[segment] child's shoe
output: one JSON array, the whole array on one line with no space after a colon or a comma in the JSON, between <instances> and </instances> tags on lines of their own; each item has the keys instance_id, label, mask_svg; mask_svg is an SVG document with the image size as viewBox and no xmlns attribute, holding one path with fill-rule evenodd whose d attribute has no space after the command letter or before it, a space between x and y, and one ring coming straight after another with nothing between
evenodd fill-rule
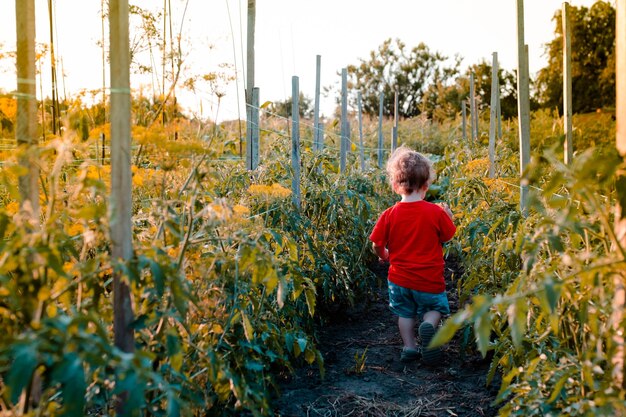
<instances>
[{"instance_id":1,"label":"child's shoe","mask_svg":"<svg viewBox=\"0 0 626 417\"><path fill-rule=\"evenodd\" d=\"M401 361L406 363L407 362L411 362L416 360L419 359L420 354L418 350L404 347L401 353Z\"/></svg>"},{"instance_id":2,"label":"child's shoe","mask_svg":"<svg viewBox=\"0 0 626 417\"><path fill-rule=\"evenodd\" d=\"M419 326L418 332L421 340L422 352L422 359L425 365L432 366L437 366L440 361L442 356L441 351L438 347L430 349L427 348L431 341L435 333L435 330L432 324L424 322Z\"/></svg>"}]
</instances>

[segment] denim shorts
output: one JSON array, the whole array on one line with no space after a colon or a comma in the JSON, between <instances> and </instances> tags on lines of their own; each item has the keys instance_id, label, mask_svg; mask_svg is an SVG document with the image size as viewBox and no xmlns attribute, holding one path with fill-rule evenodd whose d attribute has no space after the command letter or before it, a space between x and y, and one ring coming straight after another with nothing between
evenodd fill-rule
<instances>
[{"instance_id":1,"label":"denim shorts","mask_svg":"<svg viewBox=\"0 0 626 417\"><path fill-rule=\"evenodd\" d=\"M445 291L439 294L423 292L399 286L388 280L389 300L389 305L392 312L402 318L416 318L421 319L426 312L433 311L437 311L444 315L449 315L450 311L447 296Z\"/></svg>"}]
</instances>

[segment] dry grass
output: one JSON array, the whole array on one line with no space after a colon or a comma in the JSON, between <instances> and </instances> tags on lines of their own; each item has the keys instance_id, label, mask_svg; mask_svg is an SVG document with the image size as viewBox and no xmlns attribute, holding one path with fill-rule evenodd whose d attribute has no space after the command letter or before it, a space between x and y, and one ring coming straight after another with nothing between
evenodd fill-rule
<instances>
[{"instance_id":1,"label":"dry grass","mask_svg":"<svg viewBox=\"0 0 626 417\"><path fill-rule=\"evenodd\" d=\"M373 398L367 398L350 393L348 393L338 396L327 396L321 397L311 404L307 409L307 416L314 417L320 416L325 417L407 417L432 416L434 412L446 411L451 416L457 416L450 407L441 406L441 402L446 396L444 395L431 400L425 399L416 399L405 405L401 405L394 403Z\"/></svg>"}]
</instances>

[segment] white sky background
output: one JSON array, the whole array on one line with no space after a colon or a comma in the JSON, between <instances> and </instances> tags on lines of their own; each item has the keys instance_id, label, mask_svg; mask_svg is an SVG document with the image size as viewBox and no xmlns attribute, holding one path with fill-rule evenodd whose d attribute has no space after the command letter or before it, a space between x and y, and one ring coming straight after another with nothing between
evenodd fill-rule
<instances>
[{"instance_id":1,"label":"white sky background","mask_svg":"<svg viewBox=\"0 0 626 417\"><path fill-rule=\"evenodd\" d=\"M284 100L291 96L291 77L296 74L299 78L300 91L313 100L315 88L315 55L321 55L321 86L339 85L341 68L365 58L388 38L399 38L410 49L423 41L430 49L451 57L458 53L463 58L462 69L484 59L490 62L492 52L498 52L501 67L510 72L517 66L516 0L257 0L255 56L255 85L260 88L260 102ZM245 118L243 86L245 75L247 0L171 0L174 32L178 32L186 1L188 5L183 28L183 38L190 40L184 47L185 63L195 74L219 70L219 65L226 63L237 68L238 81L223 87L224 93L217 118L223 120ZM55 52L58 60L59 94L70 96L80 90L102 89L102 52L97 43L101 38L100 0L53 0L56 17ZM561 0L525 0L525 40L529 47L531 75L545 66L544 45L554 38L553 14L563 6ZM217 111L217 97L206 88L195 94L181 92L177 94L180 103L192 112L214 119ZM0 46L3 51L15 51L15 0L0 0ZM49 43L49 33L47 0L36 0L37 42ZM16 87L14 63L6 60L0 63L0 90L13 91ZM45 61L41 80L44 96L50 96L50 63ZM330 96L321 98L321 112L330 116L335 107L335 98ZM157 10L163 6L163 0L131 0L132 4ZM135 77L131 75L131 88L150 85L150 77ZM590 6L595 0L571 0L572 6ZM161 77L160 51L155 51L157 78ZM108 46L108 24L104 35ZM234 76L236 71L232 68L228 73ZM61 61L65 76L61 76ZM106 76L108 86L108 62Z\"/></svg>"}]
</instances>

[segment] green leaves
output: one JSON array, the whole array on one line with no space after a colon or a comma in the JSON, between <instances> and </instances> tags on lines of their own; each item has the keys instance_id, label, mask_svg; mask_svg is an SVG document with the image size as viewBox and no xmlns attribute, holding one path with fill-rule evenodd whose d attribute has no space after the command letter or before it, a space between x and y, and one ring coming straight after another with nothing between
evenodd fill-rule
<instances>
[{"instance_id":1,"label":"green leaves","mask_svg":"<svg viewBox=\"0 0 626 417\"><path fill-rule=\"evenodd\" d=\"M86 383L83 365L83 361L76 352L67 352L59 363L55 364L52 373L52 379L61 383L61 389L64 406L62 412L64 416L72 416L79 417L84 415Z\"/></svg>"},{"instance_id":2,"label":"green leaves","mask_svg":"<svg viewBox=\"0 0 626 417\"><path fill-rule=\"evenodd\" d=\"M30 382L36 369L40 362L36 344L32 341L28 341L13 345L11 354L12 358L11 363L11 367L8 374L7 383L9 390L10 398L13 403L17 402L22 391Z\"/></svg>"}]
</instances>

